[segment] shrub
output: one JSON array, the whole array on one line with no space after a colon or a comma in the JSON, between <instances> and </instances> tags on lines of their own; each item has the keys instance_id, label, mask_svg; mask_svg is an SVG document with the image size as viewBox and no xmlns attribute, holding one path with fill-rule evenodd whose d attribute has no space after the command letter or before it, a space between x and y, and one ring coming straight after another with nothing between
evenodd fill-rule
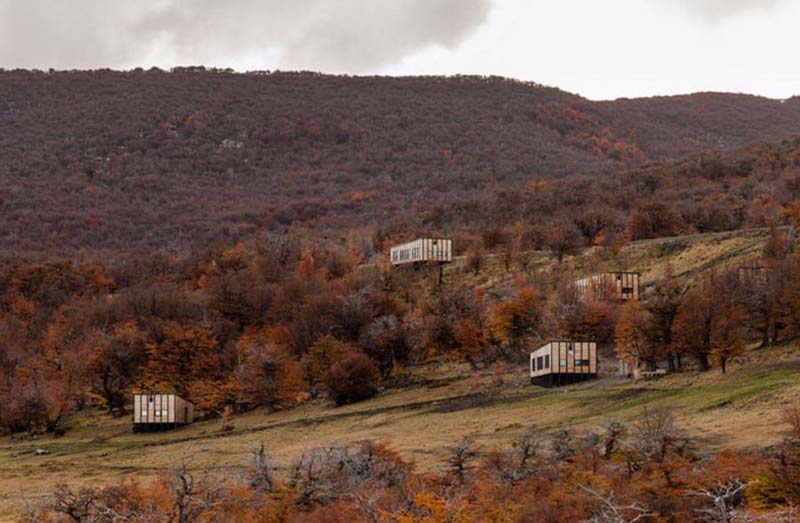
<instances>
[{"instance_id":1,"label":"shrub","mask_svg":"<svg viewBox=\"0 0 800 523\"><path fill-rule=\"evenodd\" d=\"M347 355L340 361L332 365L325 377L325 383L328 394L337 405L342 405L364 400L375 396L378 389L379 371L374 362L364 354L357 351Z\"/></svg>"}]
</instances>

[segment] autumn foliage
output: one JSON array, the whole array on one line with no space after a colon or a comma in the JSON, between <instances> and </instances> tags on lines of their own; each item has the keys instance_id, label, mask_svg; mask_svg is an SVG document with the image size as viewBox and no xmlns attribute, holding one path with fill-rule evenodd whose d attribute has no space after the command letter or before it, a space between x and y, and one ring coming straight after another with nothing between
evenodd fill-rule
<instances>
[{"instance_id":1,"label":"autumn foliage","mask_svg":"<svg viewBox=\"0 0 800 523\"><path fill-rule=\"evenodd\" d=\"M800 105L795 98L782 102L752 96L703 93L685 96L594 102L549 86L494 77L353 77L284 72L236 74L230 71L186 68L164 71L153 69L127 71L0 71L0 134L7 146L0 151L0 260L20 255L37 259L88 254L94 257L162 251L166 253L225 246L287 231L305 236L311 231L344 238L357 229L365 242L351 259L369 259L382 252L381 237L411 233L422 224L447 237L477 238L487 229L494 232L485 249L522 221L528 230L520 250L546 246L560 256L622 233L633 239L795 222L798 190L797 142L790 142L800 131ZM257 295L246 292L248 312L257 312Z\"/></svg>"},{"instance_id":2,"label":"autumn foliage","mask_svg":"<svg viewBox=\"0 0 800 523\"><path fill-rule=\"evenodd\" d=\"M224 474L180 462L172 472L148 484L127 483L74 489L57 486L47 500L30 509L37 521L112 521L122 517L131 522L205 521L318 521L438 523L451 522L473 523L496 521L590 521L605 522L636 521L670 522L717 521L788 521L798 496L797 412L787 411L787 433L776 454L723 451L716 455L697 452L696 446L675 422L670 409L646 409L634 424L611 421L598 432L580 433L569 429L548 433L533 428L519 430L511 446L486 450L469 438L453 444L439 474L422 474L384 442L364 441L305 450L286 467L277 470L268 449L261 445L242 458L241 474Z\"/></svg>"},{"instance_id":3,"label":"autumn foliage","mask_svg":"<svg viewBox=\"0 0 800 523\"><path fill-rule=\"evenodd\" d=\"M153 255L136 261L12 263L0 270L0 426L4 432L62 431L69 426L72 413L99 406L115 417L126 415L132 392L149 390L174 391L192 400L204 415L235 414L255 408L283 409L316 397L339 404L370 398L384 385L402 378L404 366L437 358L468 361L475 370L501 361L521 363L531 349L553 338L594 339L643 371L663 366L672 371L720 368L723 372L752 342L768 346L800 335L800 263L785 241L774 241L761 266L748 272L705 271L692 279L669 277L642 292L641 302L624 304L613 299L587 299L574 292L575 276L556 263L547 271L530 271L519 256L511 262L515 275L508 284L491 291L439 285L435 272L396 269L389 271L378 265L354 265L350 254L335 242L305 242L298 237L272 236L260 243L244 244L182 258Z\"/></svg>"},{"instance_id":4,"label":"autumn foliage","mask_svg":"<svg viewBox=\"0 0 800 523\"><path fill-rule=\"evenodd\" d=\"M403 381L405 367L432 359L466 361L477 371L500 361L519 365L532 349L552 338L593 339L632 365L726 372L748 346L766 346L800 337L800 258L793 250L800 222L800 140L800 103L734 95L703 94L659 99L592 102L549 87L491 77L353 78L304 73L252 73L178 67L175 71L0 72L0 180L0 432L63 434L80 411L94 409L115 417L127 416L132 392L149 390L176 391L195 403L201 416L220 417L229 431L239 413L253 409L282 410L310 400L340 405L368 398ZM454 521L731 521L757 510L780 519L784 509L800 502L798 414L788 412L790 428L776 455L698 454L667 412L651 412L635 425L610 422L601 434L523 432L512 449L483 449L471 439L453 444L440 476L422 475L386 444L371 442L308 450L278 476L263 446L243 478L223 478L182 465L158 482L79 489L59 488L36 521L140 521ZM623 247L628 241L762 226L771 232L754 277L723 269L666 277L642 292L640 303L582 299L575 292L570 256L592 246L592 263L623 267ZM390 245L417 235L452 237L464 264L457 277L476 282L474 286L440 285L433 271L390 269L382 264ZM495 286L487 283L498 265L508 279ZM556 263L543 269L542 251Z\"/></svg>"}]
</instances>

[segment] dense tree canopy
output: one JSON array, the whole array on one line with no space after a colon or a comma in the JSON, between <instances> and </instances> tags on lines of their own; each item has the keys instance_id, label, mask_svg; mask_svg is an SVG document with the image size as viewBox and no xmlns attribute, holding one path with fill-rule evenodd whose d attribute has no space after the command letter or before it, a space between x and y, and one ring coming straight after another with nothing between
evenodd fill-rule
<instances>
[{"instance_id":1,"label":"dense tree canopy","mask_svg":"<svg viewBox=\"0 0 800 523\"><path fill-rule=\"evenodd\" d=\"M498 234L481 234L522 221L532 227L525 242L549 246L560 254L626 229L633 239L685 232L729 229L778 221L784 205L799 198L797 144L731 154L735 148L800 135L800 101L782 102L748 96L705 93L688 96L594 102L542 85L485 77L337 77L308 73L236 74L192 68L173 71L0 72L0 257L142 252L156 248L167 252L264 236L264 231L294 230L339 240L344 249L362 260L386 249L387 240L432 230L456 237L460 250L478 237L492 250ZM678 163L668 162L709 150L713 151ZM219 291L235 290L236 282L226 282Z\"/></svg>"}]
</instances>

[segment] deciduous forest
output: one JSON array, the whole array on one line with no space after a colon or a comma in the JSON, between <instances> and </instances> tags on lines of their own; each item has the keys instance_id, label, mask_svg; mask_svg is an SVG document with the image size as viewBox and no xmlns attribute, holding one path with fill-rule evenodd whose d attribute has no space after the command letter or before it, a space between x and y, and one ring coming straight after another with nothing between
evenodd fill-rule
<instances>
[{"instance_id":1,"label":"deciduous forest","mask_svg":"<svg viewBox=\"0 0 800 523\"><path fill-rule=\"evenodd\" d=\"M498 78L468 77L353 78L305 73L247 73L181 67L173 71L0 71L0 432L59 438L82 412L99 410L112 418L128 416L133 391L173 391L195 402L203 419L226 418L257 409L273 412L316 400L344 406L404 385L404 368L434 359L467 362L475 370L501 363L525 366L529 350L554 337L597 340L609 356L650 368L726 372L729 362L747 350L795 340L800 334L800 259L794 248L800 212L800 101L712 93L596 103L550 87ZM635 424L611 422L598 433L526 431L510 450L482 449L470 441L455 441L441 474L423 474L386 443L369 441L309 450L288 470L275 472L268 448L253 449L247 478L226 478L180 466L158 482L81 489L59 488L45 507L30 507L35 521L222 521L227 514L239 521L672 521L790 521L800 497L800 415L787 407L785 440L778 448L710 455L687 438L666 410L650 410ZM641 302L583 300L575 291L569 257L591 250L599 263L627 271L623 248L640 239L762 228L770 234L757 268L767 276L754 282L735 270L708 270L692 279L668 276L642 292ZM389 267L388 247L419 236L452 238L462 264L438 285L433 270ZM454 278L481 274L491 257L512 282L493 288L454 285ZM547 266L531 264L530 253L545 251Z\"/></svg>"},{"instance_id":2,"label":"deciduous forest","mask_svg":"<svg viewBox=\"0 0 800 523\"><path fill-rule=\"evenodd\" d=\"M800 130L800 100L776 101L752 96L706 93L676 97L592 102L551 87L491 77L339 77L308 73L237 73L184 67L173 71L0 72L0 256L89 256L158 251L175 252L255 238L267 232L290 232L340 241L351 235L361 238L409 238L424 230L466 240L490 226L509 227L520 222L541 232L566 220L565 236L588 244L631 224L632 238L763 225L798 198L797 143L792 141ZM371 256L386 246L373 242Z\"/></svg>"}]
</instances>

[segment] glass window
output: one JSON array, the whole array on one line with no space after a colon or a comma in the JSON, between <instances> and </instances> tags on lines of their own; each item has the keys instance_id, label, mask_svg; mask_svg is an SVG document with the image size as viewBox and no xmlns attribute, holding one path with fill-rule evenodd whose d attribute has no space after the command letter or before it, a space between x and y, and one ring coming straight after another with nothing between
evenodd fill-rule
<instances>
[{"instance_id":1,"label":"glass window","mask_svg":"<svg viewBox=\"0 0 800 523\"><path fill-rule=\"evenodd\" d=\"M566 367L567 365L567 360L565 359L561 359L560 362L560 367Z\"/></svg>"},{"instance_id":2,"label":"glass window","mask_svg":"<svg viewBox=\"0 0 800 523\"><path fill-rule=\"evenodd\" d=\"M544 368L543 363L543 357L541 356L540 355L537 359L537 370L541 370Z\"/></svg>"},{"instance_id":3,"label":"glass window","mask_svg":"<svg viewBox=\"0 0 800 523\"><path fill-rule=\"evenodd\" d=\"M142 410L141 412L141 416L143 417L147 417L148 413L148 411L146 410Z\"/></svg>"},{"instance_id":4,"label":"glass window","mask_svg":"<svg viewBox=\"0 0 800 523\"><path fill-rule=\"evenodd\" d=\"M545 355L544 358L544 364L546 369L549 369L550 367L550 355Z\"/></svg>"}]
</instances>

